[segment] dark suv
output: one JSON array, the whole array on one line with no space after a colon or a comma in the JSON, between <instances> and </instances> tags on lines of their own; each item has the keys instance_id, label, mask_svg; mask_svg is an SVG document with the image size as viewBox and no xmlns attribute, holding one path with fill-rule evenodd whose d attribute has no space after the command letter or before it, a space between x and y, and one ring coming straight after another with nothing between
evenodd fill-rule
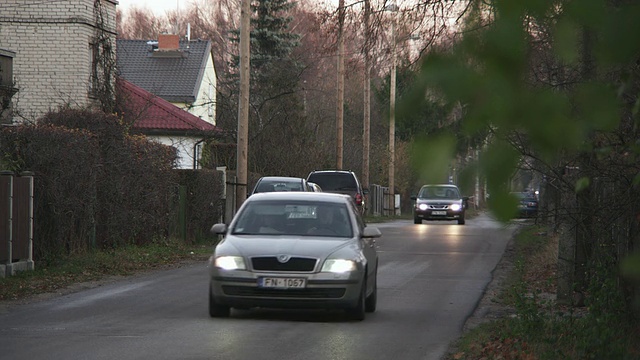
<instances>
[{"instance_id":1,"label":"dark suv","mask_svg":"<svg viewBox=\"0 0 640 360\"><path fill-rule=\"evenodd\" d=\"M355 203L363 215L365 210L365 200L364 196L368 193L368 189L363 189L356 175L353 171L343 170L317 170L312 172L307 176L307 181L315 183L319 185L323 192L337 193L342 194L347 194L353 197Z\"/></svg>"}]
</instances>

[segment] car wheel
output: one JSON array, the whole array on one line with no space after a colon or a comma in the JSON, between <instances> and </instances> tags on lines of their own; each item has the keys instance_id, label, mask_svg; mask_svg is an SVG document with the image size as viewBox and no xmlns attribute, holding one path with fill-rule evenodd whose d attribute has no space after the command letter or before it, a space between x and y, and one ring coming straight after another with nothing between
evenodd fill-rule
<instances>
[{"instance_id":1,"label":"car wheel","mask_svg":"<svg viewBox=\"0 0 640 360\"><path fill-rule=\"evenodd\" d=\"M422 224L422 219L415 217L414 218L414 224Z\"/></svg>"},{"instance_id":2,"label":"car wheel","mask_svg":"<svg viewBox=\"0 0 640 360\"><path fill-rule=\"evenodd\" d=\"M372 292L369 296L366 297L365 304L365 311L371 313L375 312L377 305L377 274L375 274L374 285Z\"/></svg>"},{"instance_id":3,"label":"car wheel","mask_svg":"<svg viewBox=\"0 0 640 360\"><path fill-rule=\"evenodd\" d=\"M463 225L465 224L465 220L464 216L458 219L458 223L459 225Z\"/></svg>"},{"instance_id":4,"label":"car wheel","mask_svg":"<svg viewBox=\"0 0 640 360\"><path fill-rule=\"evenodd\" d=\"M211 287L210 286L209 295L209 313L210 317L229 317L230 315L230 307L216 303L211 291Z\"/></svg>"},{"instance_id":5,"label":"car wheel","mask_svg":"<svg viewBox=\"0 0 640 360\"><path fill-rule=\"evenodd\" d=\"M347 309L347 314L350 319L354 320L361 321L365 319L365 315L366 289L366 279L363 283L357 305L355 307Z\"/></svg>"}]
</instances>

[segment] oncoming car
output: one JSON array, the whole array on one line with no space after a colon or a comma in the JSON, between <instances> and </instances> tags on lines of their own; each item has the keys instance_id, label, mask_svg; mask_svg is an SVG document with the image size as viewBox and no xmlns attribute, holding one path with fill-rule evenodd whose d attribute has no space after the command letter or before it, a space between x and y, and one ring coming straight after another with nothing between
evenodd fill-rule
<instances>
[{"instance_id":1,"label":"oncoming car","mask_svg":"<svg viewBox=\"0 0 640 360\"><path fill-rule=\"evenodd\" d=\"M466 204L469 198L461 196L460 191L457 186L450 184L434 184L432 185L426 185L422 186L417 196L412 196L411 199L415 200L414 211L414 224L421 224L423 220L457 220L458 224L465 225L465 216Z\"/></svg>"},{"instance_id":2,"label":"oncoming car","mask_svg":"<svg viewBox=\"0 0 640 360\"><path fill-rule=\"evenodd\" d=\"M243 204L229 225L217 224L212 227L212 233L224 235L224 239L216 246L208 264L210 273L209 312L211 317L229 317L231 308L265 307L270 308L311 308L344 309L351 319L363 320L366 312L372 312L376 310L378 258L374 239L382 236L378 228L365 225L352 199L346 195L317 192L272 192L252 195Z\"/></svg>"}]
</instances>

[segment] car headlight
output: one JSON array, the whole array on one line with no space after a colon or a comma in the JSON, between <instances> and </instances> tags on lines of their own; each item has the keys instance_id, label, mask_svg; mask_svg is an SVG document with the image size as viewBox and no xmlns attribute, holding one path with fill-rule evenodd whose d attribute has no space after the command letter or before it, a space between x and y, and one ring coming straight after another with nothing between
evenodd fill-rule
<instances>
[{"instance_id":1,"label":"car headlight","mask_svg":"<svg viewBox=\"0 0 640 360\"><path fill-rule=\"evenodd\" d=\"M222 269L227 270L245 270L246 268L243 258L238 256L222 256L215 259L215 266Z\"/></svg>"},{"instance_id":2,"label":"car headlight","mask_svg":"<svg viewBox=\"0 0 640 360\"><path fill-rule=\"evenodd\" d=\"M340 259L329 259L324 262L321 272L341 273L353 271L357 270L356 262L352 260Z\"/></svg>"},{"instance_id":3,"label":"car headlight","mask_svg":"<svg viewBox=\"0 0 640 360\"><path fill-rule=\"evenodd\" d=\"M426 210L428 208L427 204L420 204L416 207L418 207L418 209L422 210Z\"/></svg>"},{"instance_id":4,"label":"car headlight","mask_svg":"<svg viewBox=\"0 0 640 360\"><path fill-rule=\"evenodd\" d=\"M450 206L450 209L453 211L459 211L461 209L461 205L459 204L454 204Z\"/></svg>"}]
</instances>

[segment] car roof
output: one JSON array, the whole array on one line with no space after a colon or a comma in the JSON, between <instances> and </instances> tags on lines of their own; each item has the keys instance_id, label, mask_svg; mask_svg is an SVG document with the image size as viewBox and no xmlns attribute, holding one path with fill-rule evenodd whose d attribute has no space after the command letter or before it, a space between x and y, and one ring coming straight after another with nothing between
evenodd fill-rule
<instances>
[{"instance_id":1,"label":"car roof","mask_svg":"<svg viewBox=\"0 0 640 360\"><path fill-rule=\"evenodd\" d=\"M330 202L343 203L351 200L350 196L342 194L319 192L265 192L263 193L257 193L247 198L247 201L258 201L281 200L307 201Z\"/></svg>"},{"instance_id":2,"label":"car roof","mask_svg":"<svg viewBox=\"0 0 640 360\"><path fill-rule=\"evenodd\" d=\"M448 187L457 188L457 186L453 184L426 184L421 187Z\"/></svg>"},{"instance_id":3,"label":"car roof","mask_svg":"<svg viewBox=\"0 0 640 360\"><path fill-rule=\"evenodd\" d=\"M259 179L259 181L265 180L284 181L301 181L306 179L298 177L278 176L264 176Z\"/></svg>"},{"instance_id":4,"label":"car roof","mask_svg":"<svg viewBox=\"0 0 640 360\"><path fill-rule=\"evenodd\" d=\"M324 169L326 170L315 170L309 173L309 175L316 173L337 173L354 174L354 172L350 170L341 170L335 169L337 170L328 169Z\"/></svg>"}]
</instances>

